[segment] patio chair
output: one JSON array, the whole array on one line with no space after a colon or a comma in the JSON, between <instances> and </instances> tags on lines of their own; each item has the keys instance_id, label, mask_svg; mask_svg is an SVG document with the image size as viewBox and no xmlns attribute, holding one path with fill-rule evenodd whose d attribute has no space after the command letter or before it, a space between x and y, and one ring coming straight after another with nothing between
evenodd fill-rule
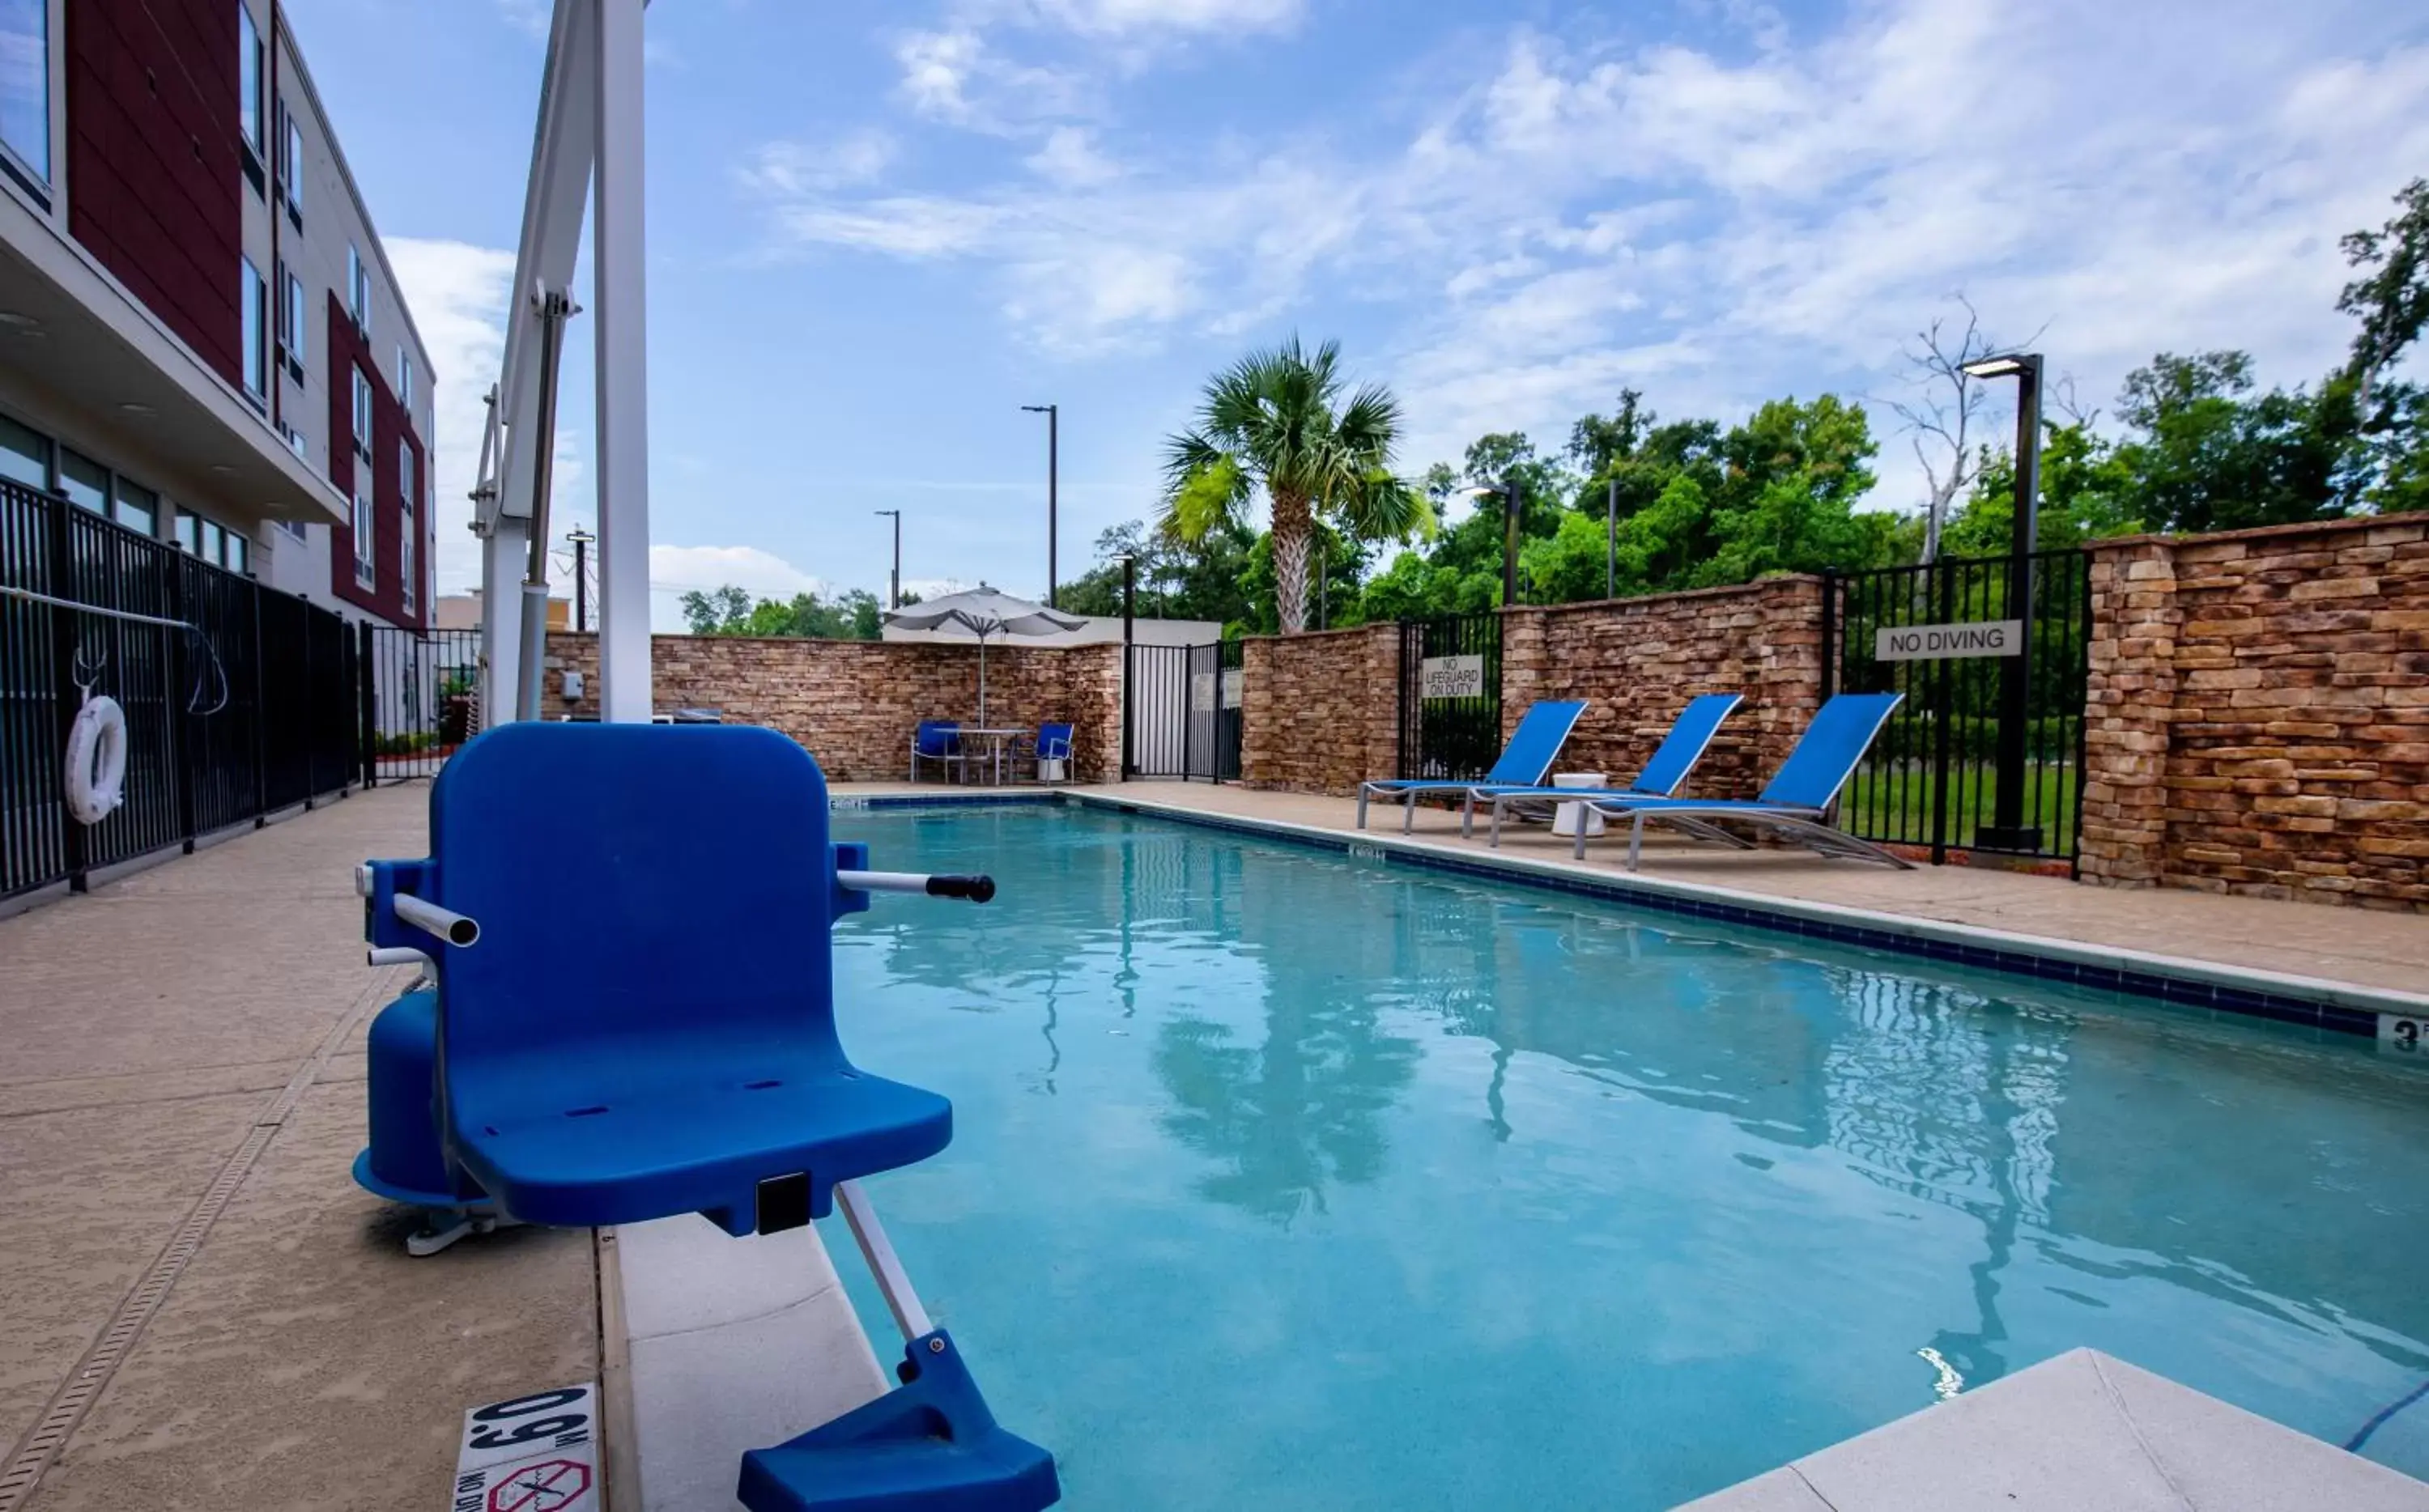
<instances>
[{"instance_id":1,"label":"patio chair","mask_svg":"<svg viewBox=\"0 0 2429 1512\"><path fill-rule=\"evenodd\" d=\"M924 720L917 724L912 744L909 781L916 784L922 761L934 762L946 775L958 767L967 775L968 758L962 748L958 722L947 720Z\"/></svg>"},{"instance_id":2,"label":"patio chair","mask_svg":"<svg viewBox=\"0 0 2429 1512\"><path fill-rule=\"evenodd\" d=\"M1540 700L1528 709L1496 762L1482 779L1453 781L1419 780L1373 780L1361 784L1358 794L1357 828L1364 830L1368 801L1373 797L1398 797L1404 806L1403 833L1412 830L1416 797L1426 794L1462 794L1481 785L1526 789L1545 781L1560 750L1587 705L1584 700Z\"/></svg>"},{"instance_id":3,"label":"patio chair","mask_svg":"<svg viewBox=\"0 0 2429 1512\"><path fill-rule=\"evenodd\" d=\"M1497 847L1504 816L1546 817L1555 813L1561 801L1580 801L1579 795L1630 797L1667 797L1677 796L1707 750L1724 722L1743 703L1743 694L1705 694L1690 700L1638 776L1624 787L1612 789L1569 789L1533 785L1511 787L1479 786L1470 790L1463 806L1462 834L1469 837L1477 801L1481 797L1491 803L1491 844Z\"/></svg>"},{"instance_id":4,"label":"patio chair","mask_svg":"<svg viewBox=\"0 0 2429 1512\"><path fill-rule=\"evenodd\" d=\"M1625 797L1586 799L1590 811L1628 823L1629 834L1627 868L1638 868L1644 827L1653 821L1671 825L1693 836L1748 849L1752 843L1720 827L1726 821L1773 830L1824 856L1874 861L1903 870L1912 864L1883 847L1846 833L1829 821L1829 810L1904 695L1893 694L1836 695L1824 704L1771 781L1754 800ZM1583 860L1587 827L1580 823L1573 854Z\"/></svg>"},{"instance_id":5,"label":"patio chair","mask_svg":"<svg viewBox=\"0 0 2429 1512\"><path fill-rule=\"evenodd\" d=\"M431 790L431 859L370 863L362 876L374 945L419 949L433 960L438 984L436 1106L443 1158L514 1220L576 1228L699 1213L735 1237L801 1228L842 1205L906 1340L901 1388L787 1443L744 1456L737 1493L749 1512L970 1506L1027 1512L1057 1498L1052 1456L996 1424L944 1331L930 1323L856 1183L938 1153L951 1139L951 1105L937 1093L857 1070L840 1046L834 1016L832 925L880 891L988 899L991 880L867 872L867 846L830 844L828 787L812 757L782 733L746 726L562 725L511 723L469 742L442 770Z\"/></svg>"},{"instance_id":6,"label":"patio chair","mask_svg":"<svg viewBox=\"0 0 2429 1512\"><path fill-rule=\"evenodd\" d=\"M1066 764L1064 781L1068 779L1068 764L1072 761L1075 726L1067 722L1058 723L1042 723L1030 748L1017 754L1031 761L1033 780L1044 782L1043 764L1049 761Z\"/></svg>"}]
</instances>

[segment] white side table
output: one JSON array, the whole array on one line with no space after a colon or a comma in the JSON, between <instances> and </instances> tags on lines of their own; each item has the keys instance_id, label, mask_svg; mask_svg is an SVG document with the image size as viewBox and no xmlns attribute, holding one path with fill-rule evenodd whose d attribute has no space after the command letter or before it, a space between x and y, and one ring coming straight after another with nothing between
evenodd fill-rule
<instances>
[{"instance_id":1,"label":"white side table","mask_svg":"<svg viewBox=\"0 0 2429 1512\"><path fill-rule=\"evenodd\" d=\"M1603 816L1581 802L1562 802L1557 807L1552 831L1556 835L1576 836L1581 816L1587 827L1584 833L1592 837L1604 833L1606 826ZM1551 785L1558 788L1599 789L1606 785L1606 773L1555 773L1551 780Z\"/></svg>"}]
</instances>

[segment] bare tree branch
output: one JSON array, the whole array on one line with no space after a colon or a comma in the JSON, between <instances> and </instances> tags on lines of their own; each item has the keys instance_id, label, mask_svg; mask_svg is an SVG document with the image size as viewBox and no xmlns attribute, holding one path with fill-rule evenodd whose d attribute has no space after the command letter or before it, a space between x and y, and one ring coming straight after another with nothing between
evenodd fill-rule
<instances>
[{"instance_id":1,"label":"bare tree branch","mask_svg":"<svg viewBox=\"0 0 2429 1512\"><path fill-rule=\"evenodd\" d=\"M1886 405L1912 434L1912 444L1927 483L1925 536L1921 561L1927 564L1937 559L1944 522L1954 502L1978 471L1980 459L1972 436L1987 398L1982 383L1964 370L1966 365L2003 350L1983 332L1977 310L1960 290L1951 296L1966 316L1962 333L1951 332L1951 318L1935 318L1904 351L1917 397L1910 401L1887 401Z\"/></svg>"}]
</instances>

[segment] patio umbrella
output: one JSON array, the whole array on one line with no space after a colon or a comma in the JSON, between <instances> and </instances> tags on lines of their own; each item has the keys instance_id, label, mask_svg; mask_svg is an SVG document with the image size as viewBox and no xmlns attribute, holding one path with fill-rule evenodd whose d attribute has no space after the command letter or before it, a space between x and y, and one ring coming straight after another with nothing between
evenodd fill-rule
<instances>
[{"instance_id":1,"label":"patio umbrella","mask_svg":"<svg viewBox=\"0 0 2429 1512\"><path fill-rule=\"evenodd\" d=\"M979 639L979 725L985 726L985 650L989 635L1045 635L1081 629L1084 619L1007 595L983 584L979 588L959 592L889 612L884 616L887 624L921 631L965 631Z\"/></svg>"}]
</instances>

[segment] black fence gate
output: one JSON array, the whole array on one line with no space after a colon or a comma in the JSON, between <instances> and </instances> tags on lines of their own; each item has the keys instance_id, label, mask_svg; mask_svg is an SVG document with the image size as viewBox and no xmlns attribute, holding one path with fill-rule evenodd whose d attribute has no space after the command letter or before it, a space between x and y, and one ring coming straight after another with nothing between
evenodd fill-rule
<instances>
[{"instance_id":1,"label":"black fence gate","mask_svg":"<svg viewBox=\"0 0 2429 1512\"><path fill-rule=\"evenodd\" d=\"M1133 645L1128 651L1124 770L1126 776L1222 781L1236 781L1240 774L1243 642L1231 640L1188 647Z\"/></svg>"},{"instance_id":2,"label":"black fence gate","mask_svg":"<svg viewBox=\"0 0 2429 1512\"><path fill-rule=\"evenodd\" d=\"M2014 558L1944 559L1932 565L1831 575L1826 580L1824 623L1825 692L1898 692L1907 697L1841 797L1839 823L1872 842L1926 847L1936 863L1957 850L1996 851L2074 863L2078 856L2090 624L2089 553L2059 550L2028 558L2028 594L2016 594Z\"/></svg>"},{"instance_id":3,"label":"black fence gate","mask_svg":"<svg viewBox=\"0 0 2429 1512\"><path fill-rule=\"evenodd\" d=\"M0 481L0 899L62 880L80 887L86 873L161 850L346 787L359 774L355 636L337 615L222 569L54 495ZM120 807L88 827L66 809L65 748L86 689L117 701L124 715L126 761Z\"/></svg>"},{"instance_id":4,"label":"black fence gate","mask_svg":"<svg viewBox=\"0 0 2429 1512\"><path fill-rule=\"evenodd\" d=\"M368 787L388 781L433 777L452 752L480 730L480 632L471 630L415 630L365 623L356 627L362 673L358 685L364 781Z\"/></svg>"},{"instance_id":5,"label":"black fence gate","mask_svg":"<svg viewBox=\"0 0 2429 1512\"><path fill-rule=\"evenodd\" d=\"M1491 612L1401 622L1400 626L1398 775L1402 779L1453 781L1483 777L1497 759L1503 744L1501 725L1501 616Z\"/></svg>"}]
</instances>

